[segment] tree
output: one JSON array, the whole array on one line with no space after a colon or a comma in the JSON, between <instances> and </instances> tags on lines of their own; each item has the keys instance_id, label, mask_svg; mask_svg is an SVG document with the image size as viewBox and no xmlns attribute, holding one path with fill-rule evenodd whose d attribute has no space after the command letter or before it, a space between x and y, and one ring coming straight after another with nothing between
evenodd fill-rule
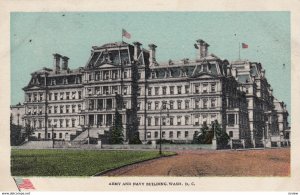
<instances>
[{"instance_id":1,"label":"tree","mask_svg":"<svg viewBox=\"0 0 300 195\"><path fill-rule=\"evenodd\" d=\"M208 129L210 128L208 127L206 122L205 121L200 129L200 132L195 132L194 134L192 143L195 144L210 144L212 143L213 135L212 129Z\"/></svg>"},{"instance_id":2,"label":"tree","mask_svg":"<svg viewBox=\"0 0 300 195\"><path fill-rule=\"evenodd\" d=\"M26 124L25 129L25 131L23 137L28 139L29 140L31 135L34 133L35 129L28 124Z\"/></svg>"},{"instance_id":3,"label":"tree","mask_svg":"<svg viewBox=\"0 0 300 195\"><path fill-rule=\"evenodd\" d=\"M229 135L224 131L222 130L221 126L216 119L215 122L213 124L214 131L216 132L217 145L222 148L227 146L230 139Z\"/></svg>"},{"instance_id":4,"label":"tree","mask_svg":"<svg viewBox=\"0 0 300 195\"><path fill-rule=\"evenodd\" d=\"M142 144L142 143L139 137L139 132L135 132L132 138L130 139L129 140L129 144Z\"/></svg>"},{"instance_id":5,"label":"tree","mask_svg":"<svg viewBox=\"0 0 300 195\"><path fill-rule=\"evenodd\" d=\"M12 114L10 117L10 142L12 146L20 145L24 140L22 137L21 131L21 127L20 125L16 125L12 123L13 117L12 119Z\"/></svg>"},{"instance_id":6,"label":"tree","mask_svg":"<svg viewBox=\"0 0 300 195\"><path fill-rule=\"evenodd\" d=\"M109 143L112 144L123 144L124 138L122 120L122 116L118 111L116 108L114 120L114 125L110 128Z\"/></svg>"}]
</instances>

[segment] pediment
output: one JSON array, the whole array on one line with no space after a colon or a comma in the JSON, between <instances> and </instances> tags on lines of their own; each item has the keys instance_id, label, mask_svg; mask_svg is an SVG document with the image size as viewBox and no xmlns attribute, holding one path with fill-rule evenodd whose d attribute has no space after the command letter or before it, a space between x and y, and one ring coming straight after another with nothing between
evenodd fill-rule
<instances>
[{"instance_id":1,"label":"pediment","mask_svg":"<svg viewBox=\"0 0 300 195\"><path fill-rule=\"evenodd\" d=\"M210 73L205 72L201 72L196 74L195 73L194 77L201 78L216 78L216 75L214 75Z\"/></svg>"},{"instance_id":2,"label":"pediment","mask_svg":"<svg viewBox=\"0 0 300 195\"><path fill-rule=\"evenodd\" d=\"M116 67L116 65L105 63L106 64L102 64L97 67L98 68L111 68Z\"/></svg>"}]
</instances>

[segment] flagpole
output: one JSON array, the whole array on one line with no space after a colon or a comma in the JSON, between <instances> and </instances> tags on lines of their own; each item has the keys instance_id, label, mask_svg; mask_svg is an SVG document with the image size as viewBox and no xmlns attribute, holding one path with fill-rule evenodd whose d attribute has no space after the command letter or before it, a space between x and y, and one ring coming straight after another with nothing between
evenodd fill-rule
<instances>
[{"instance_id":1,"label":"flagpole","mask_svg":"<svg viewBox=\"0 0 300 195\"><path fill-rule=\"evenodd\" d=\"M240 56L240 45L241 45L239 41L239 61L241 59Z\"/></svg>"},{"instance_id":2,"label":"flagpole","mask_svg":"<svg viewBox=\"0 0 300 195\"><path fill-rule=\"evenodd\" d=\"M13 178L13 179L19 191L21 191L14 177Z\"/></svg>"}]
</instances>

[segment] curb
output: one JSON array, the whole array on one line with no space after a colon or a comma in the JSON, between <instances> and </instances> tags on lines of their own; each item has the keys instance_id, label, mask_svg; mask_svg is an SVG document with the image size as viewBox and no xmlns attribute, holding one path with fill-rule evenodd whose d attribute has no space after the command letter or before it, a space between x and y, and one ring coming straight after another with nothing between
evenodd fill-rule
<instances>
[{"instance_id":1,"label":"curb","mask_svg":"<svg viewBox=\"0 0 300 195\"><path fill-rule=\"evenodd\" d=\"M124 165L114 168L109 169L95 174L91 176L95 177L100 176L109 172L112 171L122 168L136 164L152 160L163 158L170 157L178 155L177 153L174 154L166 156L162 156L156 157L149 159L147 159L139 161Z\"/></svg>"}]
</instances>

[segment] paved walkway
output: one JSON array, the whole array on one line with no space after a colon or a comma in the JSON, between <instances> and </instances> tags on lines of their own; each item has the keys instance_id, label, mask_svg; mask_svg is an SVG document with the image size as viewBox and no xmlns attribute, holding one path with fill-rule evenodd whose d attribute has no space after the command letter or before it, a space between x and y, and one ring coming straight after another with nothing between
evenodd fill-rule
<instances>
[{"instance_id":1,"label":"paved walkway","mask_svg":"<svg viewBox=\"0 0 300 195\"><path fill-rule=\"evenodd\" d=\"M235 151L228 150L224 151L201 150L195 151L177 151L178 155L156 159L128 166L105 173L104 176L290 176L290 152L289 148L283 148L281 149L257 150Z\"/></svg>"}]
</instances>

